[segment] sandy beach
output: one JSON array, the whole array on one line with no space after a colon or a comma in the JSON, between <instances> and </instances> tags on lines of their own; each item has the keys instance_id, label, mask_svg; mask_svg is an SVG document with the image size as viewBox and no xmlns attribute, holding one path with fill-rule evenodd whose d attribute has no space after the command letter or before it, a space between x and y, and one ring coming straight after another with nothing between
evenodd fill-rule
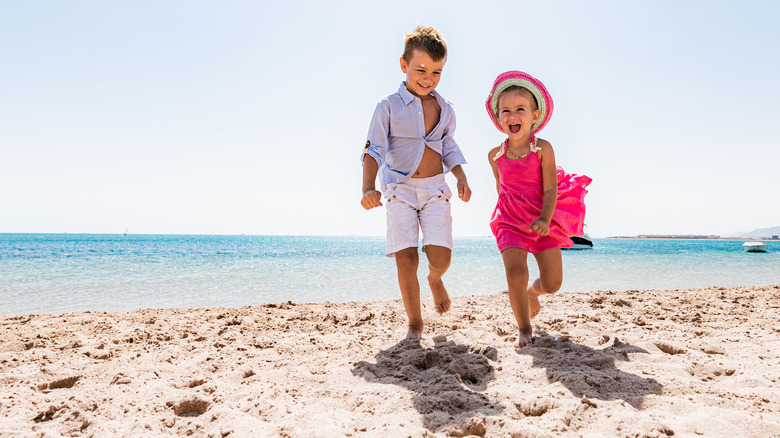
<instances>
[{"instance_id":1,"label":"sandy beach","mask_svg":"<svg viewBox=\"0 0 780 438\"><path fill-rule=\"evenodd\" d=\"M425 298L427 327L422 341L403 341L405 318L400 300L368 303L271 304L236 308L145 310L128 312L0 317L0 437L97 436L319 437L360 436L393 437L553 437L558 436L625 437L780 437L780 285L763 287L711 288L690 290L565 293L544 297L532 347L512 349L515 331L506 294L454 298L452 311L442 317L433 313L430 297Z\"/></svg>"}]
</instances>

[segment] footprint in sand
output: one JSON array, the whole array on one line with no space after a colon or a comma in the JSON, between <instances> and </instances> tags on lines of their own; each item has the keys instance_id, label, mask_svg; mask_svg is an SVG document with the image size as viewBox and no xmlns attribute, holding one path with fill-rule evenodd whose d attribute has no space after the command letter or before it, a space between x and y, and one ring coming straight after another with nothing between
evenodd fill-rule
<instances>
[{"instance_id":1,"label":"footprint in sand","mask_svg":"<svg viewBox=\"0 0 780 438\"><path fill-rule=\"evenodd\" d=\"M38 385L38 390L49 390L67 388L72 388L81 377L82 376L73 376Z\"/></svg>"},{"instance_id":2,"label":"footprint in sand","mask_svg":"<svg viewBox=\"0 0 780 438\"><path fill-rule=\"evenodd\" d=\"M202 415L207 411L211 403L197 397L192 397L190 398L185 398L175 402L168 402L167 405L173 408L174 414L181 417L193 417Z\"/></svg>"}]
</instances>

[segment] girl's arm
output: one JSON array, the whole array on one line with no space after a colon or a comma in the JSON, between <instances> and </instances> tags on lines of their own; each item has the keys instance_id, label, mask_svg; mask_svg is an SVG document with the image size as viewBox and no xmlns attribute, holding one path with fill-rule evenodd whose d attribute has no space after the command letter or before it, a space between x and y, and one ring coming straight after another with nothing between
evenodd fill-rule
<instances>
[{"instance_id":1,"label":"girl's arm","mask_svg":"<svg viewBox=\"0 0 780 438\"><path fill-rule=\"evenodd\" d=\"M543 183L543 199L542 210L538 219L532 223L530 227L532 231L536 232L542 236L549 235L549 225L556 207L558 194L558 189L557 170L553 148L550 143L545 140L538 139L538 144L541 148L539 154L541 161L541 167Z\"/></svg>"},{"instance_id":2,"label":"girl's arm","mask_svg":"<svg viewBox=\"0 0 780 438\"><path fill-rule=\"evenodd\" d=\"M489 151L488 156L489 163L496 181L496 190L500 195L500 179L496 165L496 161L493 159L498 152L502 146L497 146Z\"/></svg>"}]
</instances>

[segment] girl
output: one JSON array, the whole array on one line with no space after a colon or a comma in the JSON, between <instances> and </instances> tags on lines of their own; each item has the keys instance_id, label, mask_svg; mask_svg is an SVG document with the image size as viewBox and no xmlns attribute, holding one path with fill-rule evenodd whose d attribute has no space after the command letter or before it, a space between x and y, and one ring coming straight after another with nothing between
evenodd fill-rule
<instances>
[{"instance_id":1,"label":"girl","mask_svg":"<svg viewBox=\"0 0 780 438\"><path fill-rule=\"evenodd\" d=\"M486 108L496 127L509 138L489 152L489 159L496 181L498 200L490 224L505 265L510 303L520 331L515 349L532 344L531 320L540 312L539 295L556 293L562 284L562 261L560 248L573 246L570 236L582 235L585 210L583 199L587 192L585 188L591 181L590 177L567 174L555 164L554 152L550 143L534 135L548 123L553 110L552 98L542 83L525 72L509 71L497 76L486 102ZM530 285L526 256L530 251L536 259L541 276Z\"/></svg>"}]
</instances>

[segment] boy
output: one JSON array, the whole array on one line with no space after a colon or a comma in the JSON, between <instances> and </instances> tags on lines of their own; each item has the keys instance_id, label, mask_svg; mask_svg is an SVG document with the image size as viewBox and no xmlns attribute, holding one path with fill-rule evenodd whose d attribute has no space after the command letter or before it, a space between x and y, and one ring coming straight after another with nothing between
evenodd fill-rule
<instances>
[{"instance_id":1,"label":"boy","mask_svg":"<svg viewBox=\"0 0 780 438\"><path fill-rule=\"evenodd\" d=\"M441 315L450 309L450 300L441 278L450 265L452 245L451 193L443 175L450 170L457 179L458 196L466 203L470 198L471 191L465 174L461 167L466 161L453 137L455 126L455 116L451 106L434 90L438 84L447 54L446 42L439 31L434 28L421 26L406 35L403 55L400 59L401 71L407 75L398 91L388 96L377 105L369 130L368 139L362 157L363 165L362 206L366 209L382 206L381 193L374 188L378 170L382 169L382 190L387 200L387 256L395 257L399 283L409 323L407 338L421 338L424 326L420 304L420 287L417 277L419 228L423 234L423 248L429 263L428 281L433 295L436 311Z\"/></svg>"}]
</instances>

